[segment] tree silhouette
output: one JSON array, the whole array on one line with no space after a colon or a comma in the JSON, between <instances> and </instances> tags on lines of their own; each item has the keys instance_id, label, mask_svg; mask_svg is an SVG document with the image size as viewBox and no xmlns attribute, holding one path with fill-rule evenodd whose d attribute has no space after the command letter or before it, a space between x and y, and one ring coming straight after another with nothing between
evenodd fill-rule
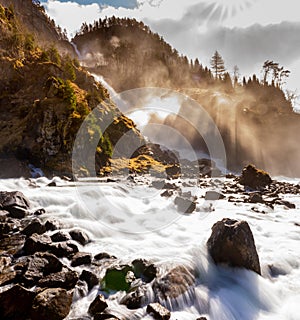
<instances>
[{"instance_id":1,"label":"tree silhouette","mask_svg":"<svg viewBox=\"0 0 300 320\"><path fill-rule=\"evenodd\" d=\"M211 67L213 72L215 76L215 78L221 77L224 73L225 72L225 68L224 61L222 57L219 53L220 52L216 51L215 52L210 61Z\"/></svg>"}]
</instances>

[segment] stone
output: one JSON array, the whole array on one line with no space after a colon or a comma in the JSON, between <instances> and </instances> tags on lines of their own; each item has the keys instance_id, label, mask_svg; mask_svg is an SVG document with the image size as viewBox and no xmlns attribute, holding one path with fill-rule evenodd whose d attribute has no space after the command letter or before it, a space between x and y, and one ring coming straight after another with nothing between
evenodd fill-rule
<instances>
[{"instance_id":1,"label":"stone","mask_svg":"<svg viewBox=\"0 0 300 320\"><path fill-rule=\"evenodd\" d=\"M206 191L205 197L205 201L206 200L214 201L224 199L225 197L224 195L216 191Z\"/></svg>"},{"instance_id":2,"label":"stone","mask_svg":"<svg viewBox=\"0 0 300 320\"><path fill-rule=\"evenodd\" d=\"M21 207L17 206L13 206L6 209L9 211L9 216L13 218L20 219L26 218L25 217L28 215L29 211Z\"/></svg>"},{"instance_id":3,"label":"stone","mask_svg":"<svg viewBox=\"0 0 300 320\"><path fill-rule=\"evenodd\" d=\"M127 294L121 299L120 304L126 305L127 308L132 310L133 309L138 309L146 305L148 301L147 296L146 298L147 288L145 285L141 285L143 286L139 286L133 290L130 290L128 294Z\"/></svg>"},{"instance_id":4,"label":"stone","mask_svg":"<svg viewBox=\"0 0 300 320\"><path fill-rule=\"evenodd\" d=\"M154 264L151 263L143 259L137 259L132 262L133 268L133 272L136 278L141 278L144 282L148 283L150 282L156 277L157 273L157 269Z\"/></svg>"},{"instance_id":5,"label":"stone","mask_svg":"<svg viewBox=\"0 0 300 320\"><path fill-rule=\"evenodd\" d=\"M246 268L260 274L260 269L259 258L256 249L253 236L250 227L246 221L238 221L233 219L225 218L221 221L219 221L213 225L211 235L207 242L208 251L216 264L225 263L232 267Z\"/></svg>"},{"instance_id":6,"label":"stone","mask_svg":"<svg viewBox=\"0 0 300 320\"><path fill-rule=\"evenodd\" d=\"M165 170L168 177L172 179L175 179L181 176L181 169L179 165L174 165L167 167Z\"/></svg>"},{"instance_id":7,"label":"stone","mask_svg":"<svg viewBox=\"0 0 300 320\"><path fill-rule=\"evenodd\" d=\"M117 259L116 257L105 252L101 252L101 253L95 255L94 258L96 260L111 259Z\"/></svg>"},{"instance_id":8,"label":"stone","mask_svg":"<svg viewBox=\"0 0 300 320\"><path fill-rule=\"evenodd\" d=\"M71 266L74 267L86 264L91 264L92 259L91 254L82 252L78 252L72 257Z\"/></svg>"},{"instance_id":9,"label":"stone","mask_svg":"<svg viewBox=\"0 0 300 320\"><path fill-rule=\"evenodd\" d=\"M268 173L262 170L258 169L253 165L250 164L243 169L242 174L239 180L239 183L243 185L251 188L257 190L269 185L272 183L272 180Z\"/></svg>"},{"instance_id":10,"label":"stone","mask_svg":"<svg viewBox=\"0 0 300 320\"><path fill-rule=\"evenodd\" d=\"M13 234L6 236L7 237L1 239L0 244L0 251L13 255L18 254L21 249L24 245L25 241L25 236L21 234L19 234L15 233L17 234Z\"/></svg>"},{"instance_id":11,"label":"stone","mask_svg":"<svg viewBox=\"0 0 300 320\"><path fill-rule=\"evenodd\" d=\"M34 213L35 216L39 216L46 213L45 209L43 208L39 208L41 209L37 209Z\"/></svg>"},{"instance_id":12,"label":"stone","mask_svg":"<svg viewBox=\"0 0 300 320\"><path fill-rule=\"evenodd\" d=\"M25 243L23 249L27 255L31 255L35 253L36 252L43 252L49 250L51 246L52 242L51 238L48 235L44 234L40 235L38 234L34 234L27 238Z\"/></svg>"},{"instance_id":13,"label":"stone","mask_svg":"<svg viewBox=\"0 0 300 320\"><path fill-rule=\"evenodd\" d=\"M69 314L72 301L72 294L61 288L49 288L39 293L35 298L33 302L32 308L31 315L32 320L61 320L65 318Z\"/></svg>"},{"instance_id":14,"label":"stone","mask_svg":"<svg viewBox=\"0 0 300 320\"><path fill-rule=\"evenodd\" d=\"M195 281L195 278L191 271L184 266L177 266L169 271L167 274L162 277L155 280L153 284L153 290L155 295L160 299L167 300L171 298L172 299L176 298L181 295L188 291L190 287L194 285Z\"/></svg>"},{"instance_id":15,"label":"stone","mask_svg":"<svg viewBox=\"0 0 300 320\"><path fill-rule=\"evenodd\" d=\"M93 301L90 305L88 311L89 314L93 316L98 313L102 313L107 307L108 306L106 301L103 295L101 294L99 294Z\"/></svg>"},{"instance_id":16,"label":"stone","mask_svg":"<svg viewBox=\"0 0 300 320\"><path fill-rule=\"evenodd\" d=\"M32 303L35 296L35 293L17 284L7 290L0 292L0 319L8 319L21 320L25 319L29 316L31 308Z\"/></svg>"},{"instance_id":17,"label":"stone","mask_svg":"<svg viewBox=\"0 0 300 320\"><path fill-rule=\"evenodd\" d=\"M26 236L30 236L35 233L38 234L42 234L46 232L46 228L44 224L39 220L41 219L36 219L34 220L22 230L22 233L26 235Z\"/></svg>"},{"instance_id":18,"label":"stone","mask_svg":"<svg viewBox=\"0 0 300 320\"><path fill-rule=\"evenodd\" d=\"M30 209L30 203L23 193L19 192L20 191L7 192L3 191L5 192L0 192L0 208L6 210L10 212L9 208L10 209L12 207L17 207L25 209Z\"/></svg>"},{"instance_id":19,"label":"stone","mask_svg":"<svg viewBox=\"0 0 300 320\"><path fill-rule=\"evenodd\" d=\"M54 242L61 242L71 240L71 235L70 237L69 233L63 231L59 231L51 235L51 240Z\"/></svg>"},{"instance_id":20,"label":"stone","mask_svg":"<svg viewBox=\"0 0 300 320\"><path fill-rule=\"evenodd\" d=\"M71 230L69 233L72 239L78 242L83 246L90 242L88 235L83 231L78 229L74 229L76 230Z\"/></svg>"},{"instance_id":21,"label":"stone","mask_svg":"<svg viewBox=\"0 0 300 320\"><path fill-rule=\"evenodd\" d=\"M46 231L53 231L59 229L61 226L59 221L53 218L49 218L51 219L47 219L47 221L45 223Z\"/></svg>"},{"instance_id":22,"label":"stone","mask_svg":"<svg viewBox=\"0 0 300 320\"><path fill-rule=\"evenodd\" d=\"M47 276L44 277L38 281L38 285L41 287L56 288L63 288L67 290L73 289L75 286L79 278L77 272L70 269L64 266L61 271L56 273L52 273Z\"/></svg>"},{"instance_id":23,"label":"stone","mask_svg":"<svg viewBox=\"0 0 300 320\"><path fill-rule=\"evenodd\" d=\"M45 252L41 253L39 252L30 257L28 257L28 261L27 268L23 276L23 280L28 284L35 285L38 280L42 279L49 274L58 272L62 270L62 264L57 257L52 254Z\"/></svg>"},{"instance_id":24,"label":"stone","mask_svg":"<svg viewBox=\"0 0 300 320\"><path fill-rule=\"evenodd\" d=\"M150 314L154 319L161 320L167 320L171 318L171 314L170 311L158 303L152 303L148 305L146 310L148 314Z\"/></svg>"},{"instance_id":25,"label":"stone","mask_svg":"<svg viewBox=\"0 0 300 320\"><path fill-rule=\"evenodd\" d=\"M252 203L264 203L264 201L261 194L256 192L250 194L247 202Z\"/></svg>"},{"instance_id":26,"label":"stone","mask_svg":"<svg viewBox=\"0 0 300 320\"><path fill-rule=\"evenodd\" d=\"M55 255L60 258L65 257L70 258L79 251L77 246L74 243L70 242L59 242L57 243L52 243L52 244L48 249L49 251Z\"/></svg>"},{"instance_id":27,"label":"stone","mask_svg":"<svg viewBox=\"0 0 300 320\"><path fill-rule=\"evenodd\" d=\"M173 195L173 191L171 190L165 190L162 194L161 192L161 197L171 197Z\"/></svg>"},{"instance_id":28,"label":"stone","mask_svg":"<svg viewBox=\"0 0 300 320\"><path fill-rule=\"evenodd\" d=\"M185 199L181 197L176 197L174 201L178 211L184 213L192 213L196 208L196 204L195 202L188 199Z\"/></svg>"},{"instance_id":29,"label":"stone","mask_svg":"<svg viewBox=\"0 0 300 320\"><path fill-rule=\"evenodd\" d=\"M97 276L92 272L87 270L83 270L79 278L81 280L86 282L88 286L88 290L90 291L93 287L99 284L99 280Z\"/></svg>"}]
</instances>

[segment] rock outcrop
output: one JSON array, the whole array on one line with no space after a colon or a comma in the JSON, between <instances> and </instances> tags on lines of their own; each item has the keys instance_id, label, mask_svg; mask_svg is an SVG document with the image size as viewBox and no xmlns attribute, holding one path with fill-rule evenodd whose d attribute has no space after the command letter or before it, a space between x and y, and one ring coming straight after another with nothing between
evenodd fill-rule
<instances>
[{"instance_id":1,"label":"rock outcrop","mask_svg":"<svg viewBox=\"0 0 300 320\"><path fill-rule=\"evenodd\" d=\"M246 268L260 274L260 263L251 229L246 221L239 221L227 218L225 218L221 221L219 221L213 225L211 235L207 242L208 251L216 264L226 264L232 267Z\"/></svg>"},{"instance_id":2,"label":"rock outcrop","mask_svg":"<svg viewBox=\"0 0 300 320\"><path fill-rule=\"evenodd\" d=\"M266 186L271 184L272 180L268 173L262 170L258 169L253 165L250 164L243 169L242 174L239 180L240 184L251 188L256 190L259 189L263 188Z\"/></svg>"}]
</instances>

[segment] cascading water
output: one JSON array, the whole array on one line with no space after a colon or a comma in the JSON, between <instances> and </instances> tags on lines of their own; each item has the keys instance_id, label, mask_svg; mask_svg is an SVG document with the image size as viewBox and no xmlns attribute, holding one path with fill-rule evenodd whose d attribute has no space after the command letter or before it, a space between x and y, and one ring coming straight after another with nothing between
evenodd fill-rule
<instances>
[{"instance_id":1,"label":"cascading water","mask_svg":"<svg viewBox=\"0 0 300 320\"><path fill-rule=\"evenodd\" d=\"M95 181L67 182L55 177L56 187L48 187L49 180L42 178L29 180L21 179L0 180L0 190L12 191L17 190L22 191L36 207L44 207L47 212L46 216L58 218L67 228L77 226L86 230L93 241L84 247L80 247L80 251L90 252L94 255L100 252L106 252L117 257L119 263L128 263L137 258L150 259L158 268L161 275L175 266L183 265L191 269L196 275L196 281L184 294L174 299L165 300L161 299L161 303L172 311L172 320L195 319L201 315L214 320L251 320L256 319L265 320L270 319L294 320L299 319L300 278L299 223L299 209L289 210L276 206L274 210L264 208L266 214L251 211L252 203L231 203L226 200L212 201L213 212L204 212L205 202L201 200L206 190L197 186L197 181L189 179L175 182L185 192L190 192L198 198L196 212L189 215L179 215L173 201L160 196L161 191L149 186L151 178L139 178L139 182L134 183L125 179L118 182L107 183L102 180ZM206 242L210 235L212 225L224 217L247 220L252 230L260 259L262 276L247 270L235 269L214 265L206 251ZM131 311L119 303L125 296L124 291L106 296L110 312L123 319L152 319L146 312L146 307ZM68 319L82 318L87 315L88 306L98 293L99 285L85 296L76 292L74 296L74 304ZM97 212L93 212L85 201L97 198ZM286 194L286 199L296 204L296 208L300 207L299 197ZM154 296L150 286L147 292L147 299L152 303ZM82 267L75 267L79 272ZM64 263L69 263L65 258Z\"/></svg>"}]
</instances>

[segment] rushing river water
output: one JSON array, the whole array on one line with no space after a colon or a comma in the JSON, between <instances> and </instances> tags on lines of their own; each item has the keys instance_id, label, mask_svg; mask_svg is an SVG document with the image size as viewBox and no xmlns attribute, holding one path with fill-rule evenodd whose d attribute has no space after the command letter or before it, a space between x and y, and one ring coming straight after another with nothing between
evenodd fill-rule
<instances>
[{"instance_id":1,"label":"rushing river water","mask_svg":"<svg viewBox=\"0 0 300 320\"><path fill-rule=\"evenodd\" d=\"M198 187L196 180L179 180L175 182L185 192L189 192L198 198L196 211L192 214L184 215L178 213L174 204L174 199L161 197L161 190L150 187L151 178L136 178L135 182L124 178L117 182L107 182L103 180L94 181L68 182L55 177L56 187L46 186L50 182L45 177L32 180L18 179L0 180L0 190L7 191L18 190L23 192L31 201L35 207L43 207L47 210L45 218L51 216L59 219L67 228L77 226L87 231L93 241L80 250L94 254L105 252L116 256L123 263L128 263L137 258L149 259L157 265L162 273L174 266L183 265L190 267L198 274L195 286L186 294L176 299L164 303L172 312L172 320L197 319L201 314L212 320L238 320L271 319L294 320L299 319L300 309L299 303L300 299L300 201L299 196L285 195L284 199L296 204L296 209L287 209L282 206L275 206L274 210L260 204L230 203L226 200L210 201L201 200L206 190ZM247 221L253 233L262 269L262 276L247 270L218 267L214 265L207 254L206 242L210 235L212 225L224 217L228 217ZM118 304L123 294L120 292L108 298L109 307L114 314L124 319L151 319L143 308L132 311ZM68 318L72 319L86 316L88 307L100 288L96 286L84 299L75 293L73 308ZM265 214L252 211L253 206L265 210ZM64 263L70 264L65 258Z\"/></svg>"}]
</instances>

